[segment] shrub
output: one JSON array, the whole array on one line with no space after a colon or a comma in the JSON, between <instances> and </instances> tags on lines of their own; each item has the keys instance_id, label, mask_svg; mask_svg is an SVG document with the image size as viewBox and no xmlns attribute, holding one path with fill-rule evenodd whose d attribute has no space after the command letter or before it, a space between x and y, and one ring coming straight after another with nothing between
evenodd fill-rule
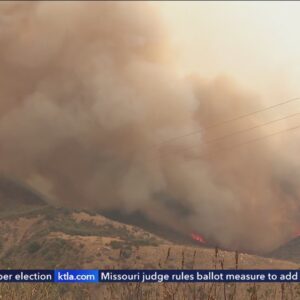
<instances>
[{"instance_id":1,"label":"shrub","mask_svg":"<svg viewBox=\"0 0 300 300\"><path fill-rule=\"evenodd\" d=\"M124 243L125 242L117 241L111 241L109 245L112 249L119 249L123 247Z\"/></svg>"},{"instance_id":2,"label":"shrub","mask_svg":"<svg viewBox=\"0 0 300 300\"><path fill-rule=\"evenodd\" d=\"M29 244L27 248L28 252L32 254L37 252L41 247L41 245L37 242L33 242Z\"/></svg>"}]
</instances>

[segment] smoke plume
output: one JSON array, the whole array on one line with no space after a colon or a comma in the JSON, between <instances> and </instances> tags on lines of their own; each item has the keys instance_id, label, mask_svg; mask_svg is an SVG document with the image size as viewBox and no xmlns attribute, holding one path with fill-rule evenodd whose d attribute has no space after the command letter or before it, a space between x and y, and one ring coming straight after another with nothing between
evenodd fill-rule
<instances>
[{"instance_id":1,"label":"smoke plume","mask_svg":"<svg viewBox=\"0 0 300 300\"><path fill-rule=\"evenodd\" d=\"M246 133L224 138L220 137L245 128L249 128L274 117L266 114L242 119L211 128L211 125L261 108L259 97L241 89L227 78L221 77L209 82L196 74L183 79L176 70L176 56L168 41L168 36L158 12L150 4L134 2L46 2L0 3L0 151L1 155L0 172L30 183L50 197L54 203L78 208L117 209L126 213L141 212L158 224L169 226L181 233L197 230L207 238L224 247L261 251L270 250L289 237L297 224L299 189L297 185L299 165L294 145L285 137L265 139L239 148L233 146L270 133L270 129L258 127ZM173 139L191 132L198 134Z\"/></svg>"}]
</instances>

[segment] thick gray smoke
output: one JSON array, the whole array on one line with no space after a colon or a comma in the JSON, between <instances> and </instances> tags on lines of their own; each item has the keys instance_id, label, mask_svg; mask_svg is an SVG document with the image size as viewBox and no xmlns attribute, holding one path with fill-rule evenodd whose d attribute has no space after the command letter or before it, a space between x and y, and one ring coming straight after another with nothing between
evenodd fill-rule
<instances>
[{"instance_id":1,"label":"thick gray smoke","mask_svg":"<svg viewBox=\"0 0 300 300\"><path fill-rule=\"evenodd\" d=\"M297 169L294 156L276 141L264 140L236 150L221 150L244 139L225 139L215 143L207 143L212 139L254 124L257 120L245 120L210 130L204 130L209 125L258 108L259 102L256 97L241 91L225 78L207 82L195 76L183 79L177 73L166 33L157 12L148 4L117 2L46 2L0 3L0 133L1 173L29 182L52 198L53 202L78 208L118 209L127 212L141 211L158 224L168 225L179 231L197 230L222 246L259 251L271 249L287 238L295 228L298 209ZM160 145L164 140L198 130L201 133ZM251 138L266 134L257 129L247 136Z\"/></svg>"}]
</instances>

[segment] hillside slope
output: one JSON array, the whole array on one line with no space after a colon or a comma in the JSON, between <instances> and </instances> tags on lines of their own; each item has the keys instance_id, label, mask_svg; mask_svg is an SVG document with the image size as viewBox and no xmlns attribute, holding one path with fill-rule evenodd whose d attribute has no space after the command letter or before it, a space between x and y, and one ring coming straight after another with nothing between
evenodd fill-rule
<instances>
[{"instance_id":1,"label":"hillside slope","mask_svg":"<svg viewBox=\"0 0 300 300\"><path fill-rule=\"evenodd\" d=\"M223 260L226 268L235 268L235 253L228 251L218 251L217 262L215 250L201 246L196 247L173 243L154 234L148 232L136 226L129 225L114 221L99 214L50 206L44 201L43 197L20 183L6 179L0 179L0 204L2 208L0 215L0 263L3 268L13 267L22 268L145 268L156 268L160 267L171 268L211 268ZM295 268L299 266L289 262L260 257L246 254L239 254L239 268Z\"/></svg>"},{"instance_id":2,"label":"hillside slope","mask_svg":"<svg viewBox=\"0 0 300 300\"><path fill-rule=\"evenodd\" d=\"M300 263L300 237L299 237L292 239L292 240L276 249L270 253L270 256L275 258L280 259L292 261L298 263Z\"/></svg>"},{"instance_id":3,"label":"hillside slope","mask_svg":"<svg viewBox=\"0 0 300 300\"><path fill-rule=\"evenodd\" d=\"M195 246L171 242L136 226L128 225L91 212L74 210L50 206L45 202L43 197L29 188L15 181L0 179L0 204L2 209L0 215L0 268L56 269L60 268L81 269L102 269L123 268L148 269L152 268L187 269L237 268L246 269L297 269L300 265L291 262L241 253L237 257L235 252L223 251L204 247L203 245ZM186 285L121 284L77 285L21 284L17 285L7 284L1 284L1 296L4 295L4 299L39 299L178 299L211 299L212 290L222 300L222 295L226 295L225 299L230 299L235 295L239 299L282 299L279 286L275 284L267 284L257 285L245 284L236 286L231 284L216 286L202 283ZM300 293L297 286L289 285L291 293Z\"/></svg>"}]
</instances>

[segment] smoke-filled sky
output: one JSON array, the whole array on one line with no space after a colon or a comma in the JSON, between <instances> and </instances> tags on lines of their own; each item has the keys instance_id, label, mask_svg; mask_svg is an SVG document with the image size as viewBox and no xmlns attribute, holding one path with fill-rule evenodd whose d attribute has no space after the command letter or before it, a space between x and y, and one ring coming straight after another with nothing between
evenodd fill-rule
<instances>
[{"instance_id":1,"label":"smoke-filled sky","mask_svg":"<svg viewBox=\"0 0 300 300\"><path fill-rule=\"evenodd\" d=\"M262 137L300 124L299 115L277 122L272 121L298 112L300 108L298 101L228 123L221 122L297 96L296 74L299 49L295 12L300 6L287 4L282 11L276 3L260 4L206 3L70 2L0 2L0 172L27 182L50 197L52 202L73 207L99 209L118 209L123 212L141 212L156 223L182 232L197 231L220 246L255 251L269 251L290 237L299 226L299 168L297 130L266 138ZM231 133L256 127L240 134ZM175 139L191 132L198 133ZM269 126L258 126L270 121ZM245 143L255 139L261 139L251 143ZM287 11L293 14L287 18Z\"/></svg>"},{"instance_id":2,"label":"smoke-filled sky","mask_svg":"<svg viewBox=\"0 0 300 300\"><path fill-rule=\"evenodd\" d=\"M166 1L157 3L164 17L165 23L170 30L171 39L176 48L180 48L181 69L186 72L195 71L211 78L224 74L234 77L240 84L259 93L267 99L271 98L279 101L283 98L300 93L298 81L300 74L300 58L299 54L300 46L299 25L300 3L293 1L262 2L250 1L226 1L222 2L204 1L199 2L193 1Z\"/></svg>"}]
</instances>

